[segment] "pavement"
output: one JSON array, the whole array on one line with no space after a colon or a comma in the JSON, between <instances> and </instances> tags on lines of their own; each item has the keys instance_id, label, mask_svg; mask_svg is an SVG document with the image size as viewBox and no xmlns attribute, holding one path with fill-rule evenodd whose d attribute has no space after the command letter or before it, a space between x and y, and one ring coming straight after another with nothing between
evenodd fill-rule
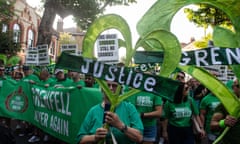
<instances>
[{"instance_id":1,"label":"pavement","mask_svg":"<svg viewBox=\"0 0 240 144\"><path fill-rule=\"evenodd\" d=\"M33 135L29 133L28 133L24 130L21 131L25 133L23 136L19 136L19 132L20 131L16 130L17 120L11 120L11 125L10 123L11 129L11 131L15 139L16 143L17 144L32 144L27 141L33 136ZM38 142L32 143L35 144L68 144L55 138L49 135L49 140L46 142L43 141L43 138ZM1 132L4 133L6 132L4 131L9 131L9 129L4 129L1 125L0 129L1 128ZM42 133L43 136L42 137L47 133ZM1 136L6 137L5 135L1 135ZM2 132L3 129L4 132ZM0 142L1 144L1 139ZM1 138L2 140L2 137Z\"/></svg>"}]
</instances>

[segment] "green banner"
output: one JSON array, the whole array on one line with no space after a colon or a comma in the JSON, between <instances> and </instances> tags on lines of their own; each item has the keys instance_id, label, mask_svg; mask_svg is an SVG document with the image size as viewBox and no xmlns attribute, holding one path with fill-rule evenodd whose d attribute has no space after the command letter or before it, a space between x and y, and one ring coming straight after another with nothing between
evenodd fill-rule
<instances>
[{"instance_id":1,"label":"green banner","mask_svg":"<svg viewBox=\"0 0 240 144\"><path fill-rule=\"evenodd\" d=\"M191 51L186 51L182 52L182 57L180 63L180 65L194 65L199 66L218 65L239 65L240 63L240 48L225 48L215 47L211 47L209 48L199 49ZM139 64L146 63L161 63L163 62L163 58L164 52L160 51L156 52L157 51L137 51L134 57L135 63Z\"/></svg>"},{"instance_id":2,"label":"green banner","mask_svg":"<svg viewBox=\"0 0 240 144\"><path fill-rule=\"evenodd\" d=\"M118 67L115 65L108 65L100 62L74 55L73 55L66 53L62 53L56 65L56 68L60 68L67 69L79 72L85 74L92 74L94 78L98 78L104 80L114 81L120 84L129 86L133 88L145 91L159 95L167 99L172 100L173 100L174 95L177 88L179 84L179 82L168 78L162 77L155 75L146 74L141 72L136 72L134 69L125 67Z\"/></svg>"},{"instance_id":3,"label":"green banner","mask_svg":"<svg viewBox=\"0 0 240 144\"><path fill-rule=\"evenodd\" d=\"M1 105L0 106L0 116L8 117L22 120L27 121L31 123L39 128L55 137L64 141L71 144L76 143L75 140L81 124L85 116L88 111L92 106L101 102L102 100L102 95L99 89L91 88L85 88L80 89L74 88L67 88L63 89L50 88L46 89L46 88L35 85L30 85L29 83L21 82L16 86L15 86L5 80L2 89L1 87L0 93L1 97L0 98Z\"/></svg>"}]
</instances>

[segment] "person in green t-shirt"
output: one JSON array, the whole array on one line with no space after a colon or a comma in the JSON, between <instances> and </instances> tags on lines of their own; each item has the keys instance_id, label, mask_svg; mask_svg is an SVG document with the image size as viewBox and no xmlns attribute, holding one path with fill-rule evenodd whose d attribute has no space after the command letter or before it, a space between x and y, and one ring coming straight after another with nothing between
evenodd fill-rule
<instances>
[{"instance_id":1,"label":"person in green t-shirt","mask_svg":"<svg viewBox=\"0 0 240 144\"><path fill-rule=\"evenodd\" d=\"M106 104L111 104L106 95L104 91L103 94L103 99L102 103L96 105L91 108L88 112L80 128L79 132L77 136L77 140L79 144L88 143L96 143L104 139L105 138L107 144L108 142L112 143L113 138L115 138L118 144L132 144L139 143L142 141L143 135L142 137L143 126L142 122L136 109L131 103L124 101L120 102L120 104L115 108L115 112L114 113L109 111L104 111L105 108L104 108ZM112 92L116 92L117 87L117 83L108 81L108 83L107 81L108 86ZM102 126L106 123L110 125L108 129Z\"/></svg>"},{"instance_id":2,"label":"person in green t-shirt","mask_svg":"<svg viewBox=\"0 0 240 144\"><path fill-rule=\"evenodd\" d=\"M54 82L54 80L51 76L48 70L46 69L42 69L39 75L40 82L39 85L44 86L46 88L47 88L53 84Z\"/></svg>"},{"instance_id":3,"label":"person in green t-shirt","mask_svg":"<svg viewBox=\"0 0 240 144\"><path fill-rule=\"evenodd\" d=\"M28 82L32 84L39 83L40 81L37 75L33 74L32 68L29 66L23 66L24 77L19 81L21 81Z\"/></svg>"},{"instance_id":4,"label":"person in green t-shirt","mask_svg":"<svg viewBox=\"0 0 240 144\"><path fill-rule=\"evenodd\" d=\"M55 87L56 88L61 88L68 87L72 86L73 81L66 77L65 73L64 75L64 70L62 69L56 69L55 72L55 77L56 79L51 86Z\"/></svg>"},{"instance_id":5,"label":"person in green t-shirt","mask_svg":"<svg viewBox=\"0 0 240 144\"><path fill-rule=\"evenodd\" d=\"M73 86L76 86L78 88L85 87L85 83L83 79L81 79L81 74L77 72L72 72L73 74L72 73L73 77L72 75L73 82Z\"/></svg>"},{"instance_id":6,"label":"person in green t-shirt","mask_svg":"<svg viewBox=\"0 0 240 144\"><path fill-rule=\"evenodd\" d=\"M5 66L2 64L0 64L0 91L6 91L6 90L2 88L4 84L8 83L15 84L16 84L16 81L9 77L5 75ZM11 120L10 118L4 117L1 116L0 119L0 125L2 125L6 127L10 128ZM3 102L2 102L3 104L5 103Z\"/></svg>"},{"instance_id":7,"label":"person in green t-shirt","mask_svg":"<svg viewBox=\"0 0 240 144\"><path fill-rule=\"evenodd\" d=\"M97 82L95 81L94 77L90 74L85 74L85 80L84 78L85 85L86 87L99 88L99 86Z\"/></svg>"},{"instance_id":8,"label":"person in green t-shirt","mask_svg":"<svg viewBox=\"0 0 240 144\"><path fill-rule=\"evenodd\" d=\"M239 138L240 130L240 118L236 118L230 115L229 114L224 107L223 104L220 104L215 110L215 111L211 120L210 126L212 131L222 132L226 127L230 127L229 131L225 134L222 140L223 144L240 144L240 136ZM232 84L232 89L235 95L239 98L240 98L240 91L239 80L236 78Z\"/></svg>"},{"instance_id":9,"label":"person in green t-shirt","mask_svg":"<svg viewBox=\"0 0 240 144\"><path fill-rule=\"evenodd\" d=\"M156 141L157 135L157 118L160 118L162 113L162 100L160 96L154 95L154 94L142 91L129 97L127 101L131 102L135 106L139 113L139 114L141 117L144 127L143 140L143 144L152 144Z\"/></svg>"},{"instance_id":10,"label":"person in green t-shirt","mask_svg":"<svg viewBox=\"0 0 240 144\"><path fill-rule=\"evenodd\" d=\"M203 124L204 124L204 128L206 132L207 136L207 142L204 143L208 144L207 143L211 144L217 137L218 133L215 133L211 131L210 126L211 119L215 109L220 103L219 99L214 95L211 93L210 93L202 99L200 105L200 118Z\"/></svg>"},{"instance_id":11,"label":"person in green t-shirt","mask_svg":"<svg viewBox=\"0 0 240 144\"><path fill-rule=\"evenodd\" d=\"M193 114L196 118L198 124L199 124L200 128L203 128L203 126L199 117L199 111L197 107L195 102L194 102L192 97L188 97L189 89L188 85L185 83L181 83L176 92L174 98L173 102L168 101L164 104L164 108L165 118L163 126L163 134L162 134L165 140L169 141L170 144L194 144L194 137L192 125L192 120L191 118ZM203 137L205 134L205 130L201 129L200 134Z\"/></svg>"}]
</instances>

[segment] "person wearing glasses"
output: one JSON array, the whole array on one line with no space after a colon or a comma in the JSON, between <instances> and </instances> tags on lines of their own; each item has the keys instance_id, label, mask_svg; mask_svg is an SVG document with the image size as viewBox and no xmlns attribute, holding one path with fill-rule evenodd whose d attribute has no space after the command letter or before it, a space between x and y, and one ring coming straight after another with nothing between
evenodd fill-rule
<instances>
[{"instance_id":1,"label":"person wearing glasses","mask_svg":"<svg viewBox=\"0 0 240 144\"><path fill-rule=\"evenodd\" d=\"M77 141L81 144L86 143L97 143L105 138L107 144L108 143L113 143L115 138L118 144L133 144L142 142L143 137L142 132L143 134L143 125L137 110L136 109L134 105L128 102L124 101L120 102L120 104L115 108L115 112L105 111L104 112L104 108L106 104L111 104L105 92L103 92L103 100L101 103L94 106L89 110L81 126L77 137ZM117 88L117 84L118 83L114 82L107 81L107 84L110 89L113 93L115 93ZM102 127L106 122L109 126L109 128ZM105 119L104 117L105 114Z\"/></svg>"},{"instance_id":2,"label":"person wearing glasses","mask_svg":"<svg viewBox=\"0 0 240 144\"><path fill-rule=\"evenodd\" d=\"M182 71L181 71L177 73L176 80L177 80L184 83L185 81L185 76L186 76L184 72Z\"/></svg>"},{"instance_id":3,"label":"person wearing glasses","mask_svg":"<svg viewBox=\"0 0 240 144\"><path fill-rule=\"evenodd\" d=\"M220 104L215 110L215 111L211 120L210 126L212 131L218 131L222 132L226 127L230 127L230 129L225 135L222 140L223 143L236 144L240 144L239 133L240 135L240 119L238 118L236 118L228 114L228 113L224 107L223 104ZM232 89L234 94L239 98L240 98L240 93L239 80L236 78L235 78L232 84Z\"/></svg>"},{"instance_id":4,"label":"person wearing glasses","mask_svg":"<svg viewBox=\"0 0 240 144\"><path fill-rule=\"evenodd\" d=\"M192 116L193 114L196 118L198 124L201 129L200 133L201 137L205 136L205 131L201 128L203 128L199 115L199 111L192 97L188 96L189 90L189 86L185 83L181 83L176 92L174 98L173 102L167 101L164 105L165 119L163 123L163 134L162 134L165 140L169 142L169 144L193 144L195 143L193 130L192 125Z\"/></svg>"}]
</instances>

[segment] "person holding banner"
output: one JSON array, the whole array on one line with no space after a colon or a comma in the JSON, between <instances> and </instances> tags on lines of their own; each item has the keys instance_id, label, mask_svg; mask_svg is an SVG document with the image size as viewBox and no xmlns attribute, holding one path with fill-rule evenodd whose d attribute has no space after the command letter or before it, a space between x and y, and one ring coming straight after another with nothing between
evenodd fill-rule
<instances>
[{"instance_id":1,"label":"person holding banner","mask_svg":"<svg viewBox=\"0 0 240 144\"><path fill-rule=\"evenodd\" d=\"M51 76L48 70L46 69L42 69L39 75L40 83L39 84L44 87L47 88L52 85L53 81L54 82L53 78L51 78Z\"/></svg>"},{"instance_id":2,"label":"person holding banner","mask_svg":"<svg viewBox=\"0 0 240 144\"><path fill-rule=\"evenodd\" d=\"M165 140L166 140L171 144L194 144L194 135L192 125L192 116L195 116L198 124L201 129L200 134L203 137L205 135L205 131L201 128L203 128L199 115L199 111L194 101L193 102L193 98L188 96L189 90L189 86L185 83L181 83L176 92L174 98L173 102L167 101L164 105L165 119L163 123L163 134L162 134Z\"/></svg>"},{"instance_id":3,"label":"person holding banner","mask_svg":"<svg viewBox=\"0 0 240 144\"><path fill-rule=\"evenodd\" d=\"M72 82L73 84L72 80L68 79L64 73L64 70L62 69L56 69L55 72L55 76L56 80L53 84L52 86L56 88L59 88L68 87L72 86Z\"/></svg>"},{"instance_id":4,"label":"person holding banner","mask_svg":"<svg viewBox=\"0 0 240 144\"><path fill-rule=\"evenodd\" d=\"M77 137L77 141L81 144L86 143L96 143L104 139L105 138L107 144L109 142L114 143L114 139L119 144L133 144L142 142L143 136L142 134L143 130L143 125L139 115L135 107L131 103L124 101L123 101L115 108L115 112L114 113L106 110L108 104L111 104L106 94L103 91L103 100L101 104L96 105L90 109L85 118L82 124ZM115 92L118 86L116 82L112 82L108 81L107 83L109 87L112 92ZM110 125L108 129L102 126L106 123Z\"/></svg>"},{"instance_id":5,"label":"person holding banner","mask_svg":"<svg viewBox=\"0 0 240 144\"><path fill-rule=\"evenodd\" d=\"M240 119L238 118L236 118L228 114L228 113L224 107L223 104L221 104L217 106L211 120L210 126L212 131L222 132L226 127L230 127L230 129L224 136L222 140L223 143L234 144L240 144L239 133L240 135ZM240 91L239 80L236 78L235 78L233 83L232 84L232 89L235 95L239 98L240 98Z\"/></svg>"},{"instance_id":6,"label":"person holding banner","mask_svg":"<svg viewBox=\"0 0 240 144\"><path fill-rule=\"evenodd\" d=\"M73 78L72 76L73 81L73 85L77 87L78 88L80 88L85 87L85 83L83 79L81 79L81 74L77 72L73 72Z\"/></svg>"},{"instance_id":7,"label":"person holding banner","mask_svg":"<svg viewBox=\"0 0 240 144\"><path fill-rule=\"evenodd\" d=\"M219 133L213 132L210 129L210 125L211 119L215 109L220 103L219 99L214 95L215 94L210 93L204 97L201 101L200 106L200 118L203 124L204 124L204 128L206 132L207 135L208 136L201 140L202 141L201 143L207 144L211 144L216 138L218 134Z\"/></svg>"},{"instance_id":8,"label":"person holding banner","mask_svg":"<svg viewBox=\"0 0 240 144\"><path fill-rule=\"evenodd\" d=\"M24 77L20 80L23 81L28 82L32 84L35 84L40 82L38 76L37 76L34 74L33 73L32 68L29 66L23 66Z\"/></svg>"},{"instance_id":9,"label":"person holding banner","mask_svg":"<svg viewBox=\"0 0 240 144\"><path fill-rule=\"evenodd\" d=\"M161 97L153 94L152 93L144 92L145 91L135 94L126 100L130 101L133 105L134 104L140 115L144 126L143 140L143 144L152 144L156 141L157 135L157 119L161 117L162 113L162 105L163 103Z\"/></svg>"},{"instance_id":10,"label":"person holding banner","mask_svg":"<svg viewBox=\"0 0 240 144\"><path fill-rule=\"evenodd\" d=\"M4 91L4 89L2 88L4 84L8 83L15 84L16 84L16 81L15 81L9 77L5 75L5 66L2 64L0 64L0 91ZM0 120L0 125L4 125L2 126L7 127L9 128L10 126L11 120L10 118L2 117L1 115Z\"/></svg>"}]
</instances>

